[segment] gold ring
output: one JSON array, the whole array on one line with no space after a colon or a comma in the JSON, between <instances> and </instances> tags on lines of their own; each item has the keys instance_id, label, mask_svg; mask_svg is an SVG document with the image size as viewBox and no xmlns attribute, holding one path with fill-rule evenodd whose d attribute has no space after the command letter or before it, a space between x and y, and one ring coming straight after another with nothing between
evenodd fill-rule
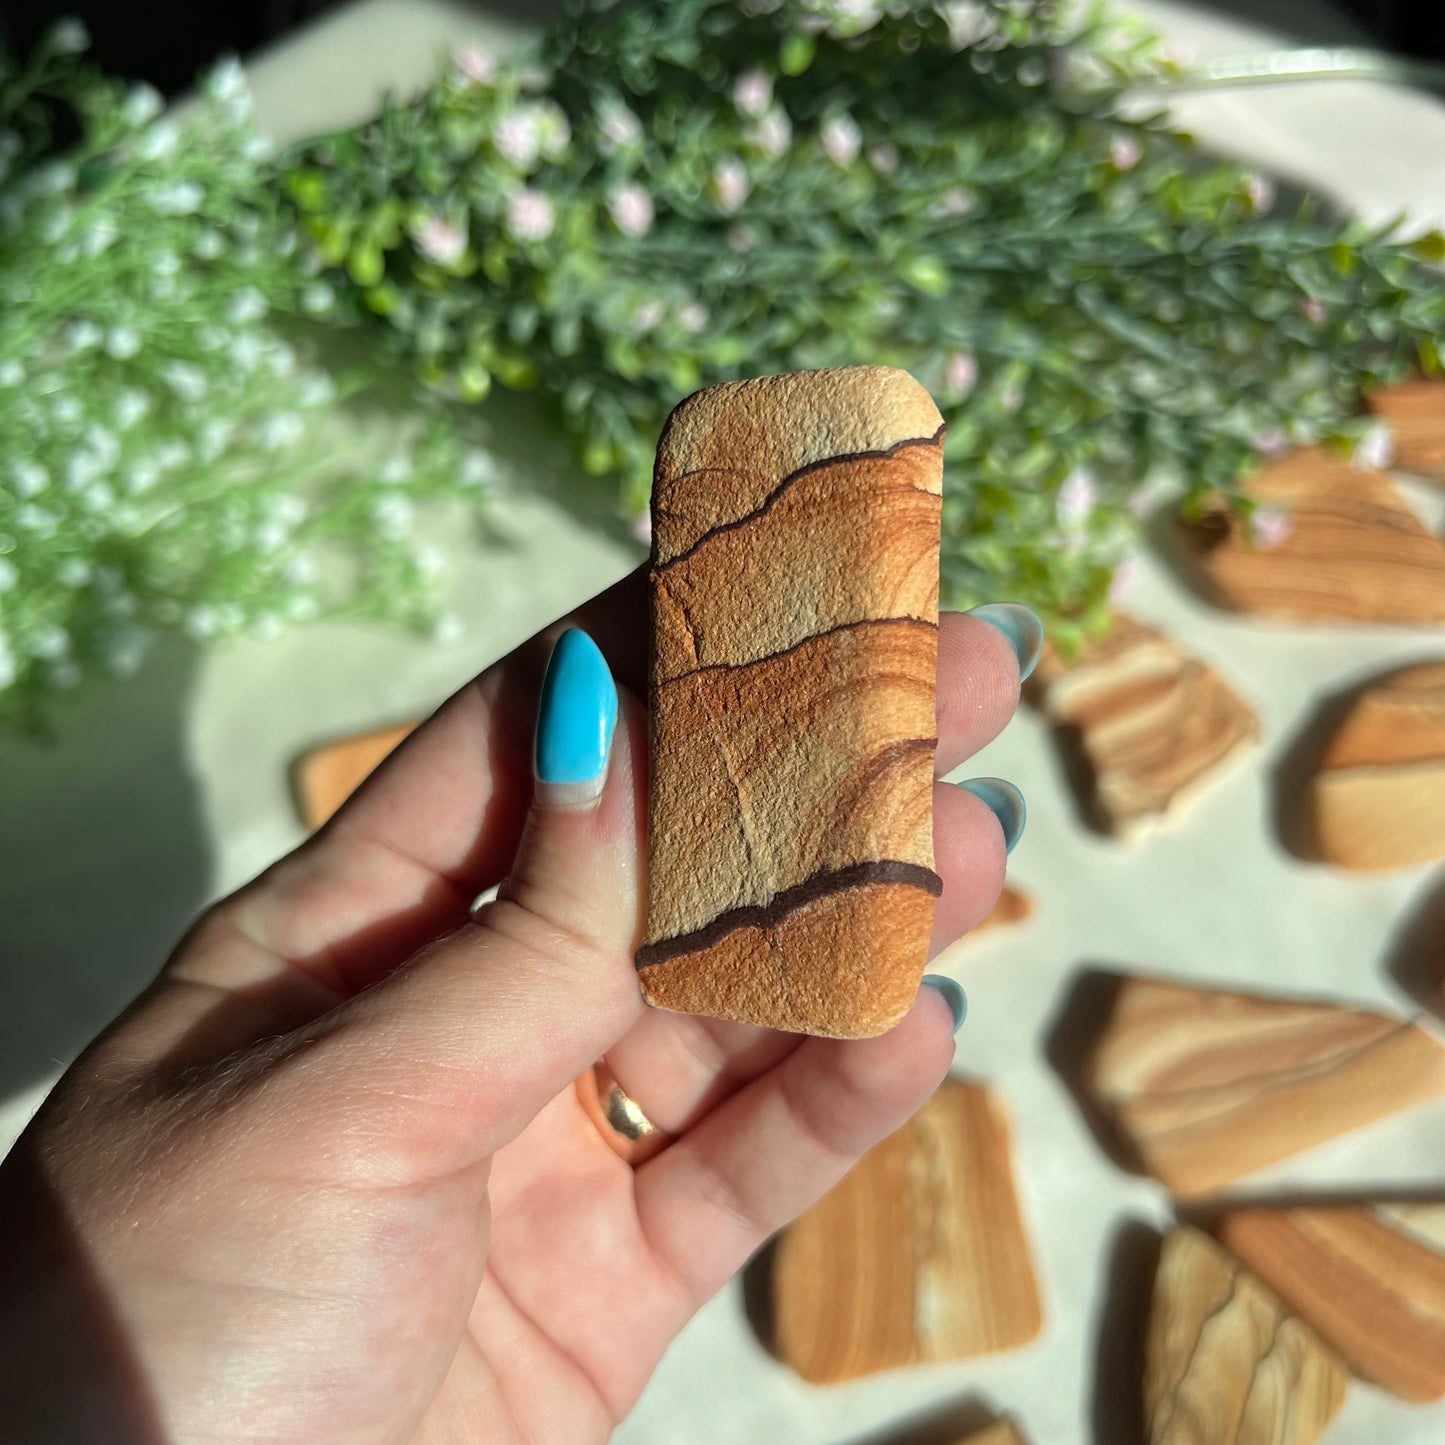
<instances>
[{"instance_id":1,"label":"gold ring","mask_svg":"<svg viewBox=\"0 0 1445 1445\"><path fill-rule=\"evenodd\" d=\"M606 1144L626 1162L634 1167L659 1154L674 1138L649 1120L641 1108L621 1087L605 1062L600 1061L576 1080L575 1088L580 1105Z\"/></svg>"}]
</instances>

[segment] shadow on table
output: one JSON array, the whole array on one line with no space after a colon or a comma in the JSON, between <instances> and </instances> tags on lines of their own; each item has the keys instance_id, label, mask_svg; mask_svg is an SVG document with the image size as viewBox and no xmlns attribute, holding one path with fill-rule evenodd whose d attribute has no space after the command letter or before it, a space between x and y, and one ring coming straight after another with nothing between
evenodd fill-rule
<instances>
[{"instance_id":1,"label":"shadow on table","mask_svg":"<svg viewBox=\"0 0 1445 1445\"><path fill-rule=\"evenodd\" d=\"M211 875L207 841L185 755L185 705L196 664L195 650L176 639L161 643L137 676L127 679L96 678L56 720L57 736L49 743L0 738L0 991L0 1100L57 1072L152 978L207 895Z\"/></svg>"},{"instance_id":2,"label":"shadow on table","mask_svg":"<svg viewBox=\"0 0 1445 1445\"><path fill-rule=\"evenodd\" d=\"M846 1445L954 1445L1000 1420L999 1413L980 1397L971 1395L897 1423L892 1423L862 1436L850 1438Z\"/></svg>"},{"instance_id":3,"label":"shadow on table","mask_svg":"<svg viewBox=\"0 0 1445 1445\"><path fill-rule=\"evenodd\" d=\"M1093 1445L1141 1445L1145 1437L1141 1388L1148 1312L1162 1241L1157 1229L1131 1219L1118 1226L1107 1251L1103 1303L1096 1334L1090 1419Z\"/></svg>"},{"instance_id":4,"label":"shadow on table","mask_svg":"<svg viewBox=\"0 0 1445 1445\"><path fill-rule=\"evenodd\" d=\"M1445 877L1437 877L1427 886L1414 907L1392 933L1387 946L1385 965L1389 976L1418 1004L1439 1017L1445 1017Z\"/></svg>"}]
</instances>

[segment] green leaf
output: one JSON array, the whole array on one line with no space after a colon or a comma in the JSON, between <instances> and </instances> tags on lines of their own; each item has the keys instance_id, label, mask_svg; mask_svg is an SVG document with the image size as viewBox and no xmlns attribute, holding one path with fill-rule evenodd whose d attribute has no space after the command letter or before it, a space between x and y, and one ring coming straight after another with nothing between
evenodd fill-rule
<instances>
[{"instance_id":1,"label":"green leaf","mask_svg":"<svg viewBox=\"0 0 1445 1445\"><path fill-rule=\"evenodd\" d=\"M898 266L898 275L920 293L934 297L942 297L949 292L951 281L950 274L943 262L932 256L923 255L906 257Z\"/></svg>"},{"instance_id":2,"label":"green leaf","mask_svg":"<svg viewBox=\"0 0 1445 1445\"><path fill-rule=\"evenodd\" d=\"M803 74L812 64L816 54L817 44L815 34L796 31L789 34L784 41L779 54L779 69L784 76L793 77Z\"/></svg>"}]
</instances>

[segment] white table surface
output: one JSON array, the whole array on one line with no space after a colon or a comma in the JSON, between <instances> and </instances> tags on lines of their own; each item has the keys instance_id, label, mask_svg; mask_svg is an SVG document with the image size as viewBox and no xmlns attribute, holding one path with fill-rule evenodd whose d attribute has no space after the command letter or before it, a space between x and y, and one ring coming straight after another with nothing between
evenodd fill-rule
<instances>
[{"instance_id":1,"label":"white table surface","mask_svg":"<svg viewBox=\"0 0 1445 1445\"><path fill-rule=\"evenodd\" d=\"M1026 713L968 769L1017 779L1030 799L1030 823L1011 872L1041 903L1037 918L1017 933L963 945L941 963L967 984L972 1005L956 1068L997 1085L1013 1112L1022 1203L1036 1249L1049 1322L1037 1345L990 1361L920 1368L828 1390L806 1386L764 1353L747 1322L742 1286L729 1287L682 1335L617 1439L625 1445L904 1445L929 1445L985 1407L1015 1411L1036 1445L1131 1445L1132 1325L1142 1301L1140 1226L1166 1224L1170 1208L1158 1187L1117 1172L1097 1146L1046 1052L1072 982L1088 965L1129 966L1185 978L1412 1008L1404 983L1427 915L1444 931L1445 882L1425 869L1358 879L1300 862L1280 847L1272 822L1273 781L1319 702L1392 665L1444 653L1441 635L1393 629L1299 629L1249 623L1206 609L1151 555L1131 606L1216 665L1260 711L1263 748L1172 833L1130 852L1084 829L1047 730ZM0 742L0 1120L0 1148L20 1129L62 1062L149 977L190 913L299 840L286 785L286 765L315 740L420 712L526 634L636 565L641 548L557 499L552 483L577 476L566 450L537 425L534 403L498 396L487 412L498 436L525 443L498 544L450 537L452 606L469 628L462 642L444 646L368 629L332 626L199 654L180 642L163 647L136 680L91 688L50 750ZM1258 162L1376 220L1406 208L1433 224L1445 223L1445 109L1430 99L1370 84L1337 84L1195 95L1179 100L1177 118L1206 143ZM363 118L386 86L406 90L425 78L447 42L517 33L480 12L427 0L363 0L250 66L263 125L280 140ZM1445 1189L1445 1106L1432 1106L1335 1143L1250 1181L1250 1192ZM1445 1435L1445 1411L1410 1408L1357 1383L1328 1439L1331 1445L1436 1445ZM1149 2L1137 10L1195 54L1240 54L1270 43L1264 32L1178 5ZM1316 10L1284 10L1307 41L1349 39L1348 25Z\"/></svg>"}]
</instances>

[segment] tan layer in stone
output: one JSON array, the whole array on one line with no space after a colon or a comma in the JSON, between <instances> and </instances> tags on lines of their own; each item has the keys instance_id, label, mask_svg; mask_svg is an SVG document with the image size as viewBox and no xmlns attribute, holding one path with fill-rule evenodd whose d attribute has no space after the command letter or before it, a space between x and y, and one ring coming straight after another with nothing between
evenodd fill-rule
<instances>
[{"instance_id":1,"label":"tan layer in stone","mask_svg":"<svg viewBox=\"0 0 1445 1445\"><path fill-rule=\"evenodd\" d=\"M863 619L912 617L936 623L938 610L938 554L941 500L937 492L941 448L918 448L888 460L846 461L822 465L796 480L753 524L710 534L706 542L654 571L655 685L701 666L744 663L791 648L808 637Z\"/></svg>"},{"instance_id":2,"label":"tan layer in stone","mask_svg":"<svg viewBox=\"0 0 1445 1445\"><path fill-rule=\"evenodd\" d=\"M355 790L415 727L415 722L401 725L340 740L312 750L299 759L294 767L293 778L298 810L303 824L310 830L318 828L332 816Z\"/></svg>"},{"instance_id":3,"label":"tan layer in stone","mask_svg":"<svg viewBox=\"0 0 1445 1445\"><path fill-rule=\"evenodd\" d=\"M1309 1445L1319 1438L1342 1404L1348 1383L1344 1366L1313 1332L1212 1240L1193 1228L1181 1227L1165 1239L1155 1283L1147 1335L1144 1386L1146 1437L1150 1445Z\"/></svg>"},{"instance_id":4,"label":"tan layer in stone","mask_svg":"<svg viewBox=\"0 0 1445 1445\"><path fill-rule=\"evenodd\" d=\"M937 629L928 623L879 621L821 635L782 655L740 668L698 671L654 690L651 741L650 904L645 944L692 933L726 911L760 904L816 875L878 858L931 867Z\"/></svg>"},{"instance_id":5,"label":"tan layer in stone","mask_svg":"<svg viewBox=\"0 0 1445 1445\"><path fill-rule=\"evenodd\" d=\"M1212 669L1181 652L1168 638L1130 618L1119 614L1109 634L1069 662L1048 648L1031 684L1031 694L1054 724L1075 730L1093 776L1093 802L1101 819L1118 837L1135 838L1185 808L1256 744L1259 728L1255 715Z\"/></svg>"},{"instance_id":6,"label":"tan layer in stone","mask_svg":"<svg viewBox=\"0 0 1445 1445\"><path fill-rule=\"evenodd\" d=\"M653 496L653 556L655 566L692 546L709 530L744 518L761 506L781 482L805 466L841 457L888 450L914 441L936 447L942 419L928 392L906 372L878 365L752 379L708 388L682 401L669 417L659 442ZM934 489L941 490L941 473Z\"/></svg>"},{"instance_id":7,"label":"tan layer in stone","mask_svg":"<svg viewBox=\"0 0 1445 1445\"><path fill-rule=\"evenodd\" d=\"M1324 1003L1268 998L1139 977L1124 977L1086 1066L1084 1084L1099 1109L1111 1120L1141 1166L1179 1197L1198 1197L1324 1141L1445 1094L1445 1049L1418 1026L1391 1016Z\"/></svg>"},{"instance_id":8,"label":"tan layer in stone","mask_svg":"<svg viewBox=\"0 0 1445 1445\"><path fill-rule=\"evenodd\" d=\"M649 965L646 950L639 951L639 981L649 1003L676 1011L759 1024L783 1030L832 1037L870 1037L888 1030L904 1016L917 994L931 929L936 897L917 883L855 882L756 923L745 919L697 949Z\"/></svg>"},{"instance_id":9,"label":"tan layer in stone","mask_svg":"<svg viewBox=\"0 0 1445 1445\"><path fill-rule=\"evenodd\" d=\"M1445 1205L1413 1207L1400 1219L1376 1208L1236 1209L1222 1215L1215 1226L1223 1243L1344 1359L1354 1373L1408 1400L1421 1403L1445 1398L1445 1249L1437 1236L1445 1230Z\"/></svg>"},{"instance_id":10,"label":"tan layer in stone","mask_svg":"<svg viewBox=\"0 0 1445 1445\"><path fill-rule=\"evenodd\" d=\"M781 1358L807 1379L819 1383L844 1380L913 1363L965 1358L1020 1347L1038 1336L1042 1318L1034 1272L1014 1190L1007 1120L996 1096L982 1086L950 1079L905 1127L869 1152L839 1185L781 1236L772 1266L774 1343Z\"/></svg>"},{"instance_id":11,"label":"tan layer in stone","mask_svg":"<svg viewBox=\"0 0 1445 1445\"><path fill-rule=\"evenodd\" d=\"M1421 378L1375 390L1367 400L1370 410L1390 425L1395 461L1399 467L1438 482L1445 481L1445 381Z\"/></svg>"},{"instance_id":12,"label":"tan layer in stone","mask_svg":"<svg viewBox=\"0 0 1445 1445\"><path fill-rule=\"evenodd\" d=\"M1407 866L1445 857L1445 662L1407 668L1373 684L1360 694L1329 742L1309 786L1307 798L1311 833L1319 858L1339 866L1365 870Z\"/></svg>"},{"instance_id":13,"label":"tan layer in stone","mask_svg":"<svg viewBox=\"0 0 1445 1445\"><path fill-rule=\"evenodd\" d=\"M1249 546L1245 523L1222 508L1197 525L1181 525L1180 534L1205 587L1219 605L1245 614L1301 622L1391 622L1423 625L1445 621L1445 546L1424 527L1386 474L1353 468L1348 462L1311 448L1266 466L1247 483L1247 493L1262 504L1286 510L1290 520L1290 534L1278 545L1263 551Z\"/></svg>"},{"instance_id":14,"label":"tan layer in stone","mask_svg":"<svg viewBox=\"0 0 1445 1445\"><path fill-rule=\"evenodd\" d=\"M955 1442L954 1445L1029 1445L1025 1437L1010 1419L1000 1419L982 1429Z\"/></svg>"}]
</instances>

